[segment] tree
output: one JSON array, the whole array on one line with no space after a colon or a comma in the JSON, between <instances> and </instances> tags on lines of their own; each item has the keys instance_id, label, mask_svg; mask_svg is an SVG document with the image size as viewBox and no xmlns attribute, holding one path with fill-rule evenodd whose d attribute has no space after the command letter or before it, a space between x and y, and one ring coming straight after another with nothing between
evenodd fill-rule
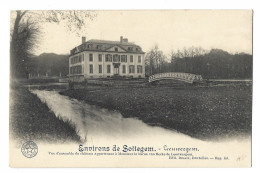
<instances>
[{"instance_id":1,"label":"tree","mask_svg":"<svg viewBox=\"0 0 260 173\"><path fill-rule=\"evenodd\" d=\"M11 68L12 68L11 72L13 72L13 76L17 77L21 77L28 76L28 65L27 67L28 62L28 58L33 55L34 48L37 46L38 37L40 32L38 27L36 26L34 22L28 19L26 22L20 23L18 28L13 35L11 43Z\"/></svg>"},{"instance_id":2,"label":"tree","mask_svg":"<svg viewBox=\"0 0 260 173\"><path fill-rule=\"evenodd\" d=\"M28 58L32 55L37 45L37 40L40 34L40 26L44 23L57 23L57 24L61 23L67 27L68 31L74 32L78 35L84 30L86 29L86 19L92 20L96 17L96 13L93 11L59 11L55 10L49 11L24 11L19 10L11 12L11 29L10 52L10 56L11 78L21 78L27 77L27 62Z\"/></svg>"},{"instance_id":3,"label":"tree","mask_svg":"<svg viewBox=\"0 0 260 173\"><path fill-rule=\"evenodd\" d=\"M154 48L153 48L146 54L145 59L146 65L146 69L150 71L146 71L146 72L148 75L152 75L154 74L163 72L164 67L163 67L166 61L166 57L161 50L160 51L157 45L155 45Z\"/></svg>"},{"instance_id":4,"label":"tree","mask_svg":"<svg viewBox=\"0 0 260 173\"><path fill-rule=\"evenodd\" d=\"M173 50L172 50L170 55L171 59L171 71L178 72L195 72L200 68L201 64L198 63L198 58L206 54L207 52L206 50L200 47L195 47L193 46L188 48L184 47L182 50L182 51L178 49L176 52Z\"/></svg>"}]
</instances>

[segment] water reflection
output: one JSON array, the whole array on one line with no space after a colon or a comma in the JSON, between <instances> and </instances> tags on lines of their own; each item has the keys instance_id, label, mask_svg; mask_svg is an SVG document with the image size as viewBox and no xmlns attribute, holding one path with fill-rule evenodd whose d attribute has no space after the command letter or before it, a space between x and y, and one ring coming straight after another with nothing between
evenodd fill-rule
<instances>
[{"instance_id":1,"label":"water reflection","mask_svg":"<svg viewBox=\"0 0 260 173\"><path fill-rule=\"evenodd\" d=\"M171 138L186 140L187 142L197 140L183 134L179 133L159 127L150 126L144 123L140 120L132 118L123 118L121 114L115 111L111 111L94 106L89 105L83 102L61 95L57 91L35 90L30 91L35 94L40 98L42 102L45 102L50 109L54 112L56 116L60 116L63 120L67 121L68 120L75 124L79 135L82 139L86 139L87 142L106 141L130 141L132 140L137 141L154 140L164 142L168 141L170 137Z\"/></svg>"}]
</instances>

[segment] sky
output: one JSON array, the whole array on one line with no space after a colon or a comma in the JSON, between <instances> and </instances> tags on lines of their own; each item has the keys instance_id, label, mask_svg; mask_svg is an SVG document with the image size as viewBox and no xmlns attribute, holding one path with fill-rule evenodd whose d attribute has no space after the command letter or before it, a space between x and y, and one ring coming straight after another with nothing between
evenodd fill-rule
<instances>
[{"instance_id":1,"label":"sky","mask_svg":"<svg viewBox=\"0 0 260 173\"><path fill-rule=\"evenodd\" d=\"M142 47L143 51L147 52L156 45L168 56L172 50L187 48L192 46L199 47L209 50L213 48L223 49L231 53L243 52L252 54L252 12L249 10L151 10L143 10L136 11L126 10L124 11L97 11L97 17L92 21L87 20L87 25L84 31L78 35L70 32L61 24L44 24L42 27L42 36L40 40L40 45L35 53L40 54L44 52L49 53L51 52L59 54L69 54L70 50L81 44L81 37L86 35L86 40L93 39L97 39L119 41L120 37L128 38L129 42L134 42Z\"/></svg>"}]
</instances>

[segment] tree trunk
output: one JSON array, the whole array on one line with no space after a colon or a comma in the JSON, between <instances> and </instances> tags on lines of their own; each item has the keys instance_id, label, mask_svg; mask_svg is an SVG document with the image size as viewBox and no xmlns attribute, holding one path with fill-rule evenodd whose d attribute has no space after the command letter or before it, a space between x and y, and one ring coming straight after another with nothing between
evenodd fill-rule
<instances>
[{"instance_id":1,"label":"tree trunk","mask_svg":"<svg viewBox=\"0 0 260 173\"><path fill-rule=\"evenodd\" d=\"M27 11L22 12L18 10L18 11L15 12L17 13L16 17L13 30L12 37L10 44L10 75L12 79L16 77L18 74L17 69L18 71L17 62L18 60L19 62L17 51L17 42L19 29L19 25L21 20L23 16L26 12Z\"/></svg>"}]
</instances>

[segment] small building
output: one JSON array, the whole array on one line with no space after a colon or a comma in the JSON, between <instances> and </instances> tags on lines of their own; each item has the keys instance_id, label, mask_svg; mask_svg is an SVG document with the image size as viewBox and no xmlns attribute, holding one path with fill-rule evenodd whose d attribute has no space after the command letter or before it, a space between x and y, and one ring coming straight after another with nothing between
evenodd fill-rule
<instances>
[{"instance_id":1,"label":"small building","mask_svg":"<svg viewBox=\"0 0 260 173\"><path fill-rule=\"evenodd\" d=\"M71 80L75 80L85 78L83 79L94 78L108 78L113 77L138 78L145 78L145 65L144 56L145 52L143 52L141 47L131 42L128 42L128 39L121 36L119 41L115 41L99 40L93 39L86 41L86 37L82 37L82 44L78 46L71 50L69 60L69 76Z\"/></svg>"}]
</instances>

